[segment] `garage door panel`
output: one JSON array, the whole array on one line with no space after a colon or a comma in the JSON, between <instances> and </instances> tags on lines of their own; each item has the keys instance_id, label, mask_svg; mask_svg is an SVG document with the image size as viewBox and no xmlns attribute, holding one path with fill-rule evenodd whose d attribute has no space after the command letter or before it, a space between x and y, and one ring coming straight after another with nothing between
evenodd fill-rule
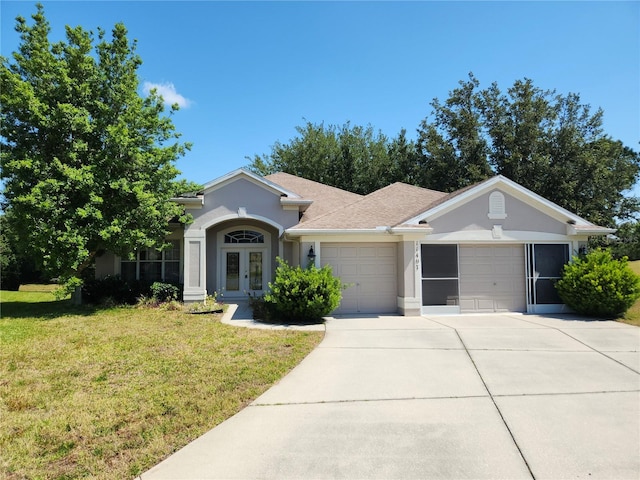
<instances>
[{"instance_id":1,"label":"garage door panel","mask_svg":"<svg viewBox=\"0 0 640 480\"><path fill-rule=\"evenodd\" d=\"M396 268L395 263L391 264L391 263L384 264L374 263L369 264L360 264L358 269L358 273L365 276L372 276L376 275L382 277L394 277L396 273Z\"/></svg>"},{"instance_id":2,"label":"garage door panel","mask_svg":"<svg viewBox=\"0 0 640 480\"><path fill-rule=\"evenodd\" d=\"M461 311L489 312L510 311L526 311L524 256L524 250L522 246L461 246L459 251L460 297Z\"/></svg>"},{"instance_id":3,"label":"garage door panel","mask_svg":"<svg viewBox=\"0 0 640 480\"><path fill-rule=\"evenodd\" d=\"M382 244L323 244L321 250L321 259L323 264L328 264L332 266L334 274L340 277L342 282L350 285L343 293L343 298L339 307L333 314L366 313L389 313L397 311L397 266L396 245L392 243Z\"/></svg>"},{"instance_id":4,"label":"garage door panel","mask_svg":"<svg viewBox=\"0 0 640 480\"><path fill-rule=\"evenodd\" d=\"M338 258L339 254L339 249L336 247L327 247L322 249L323 258L329 259L333 259Z\"/></svg>"},{"instance_id":5,"label":"garage door panel","mask_svg":"<svg viewBox=\"0 0 640 480\"><path fill-rule=\"evenodd\" d=\"M358 271L358 266L355 264L346 264L342 263L333 271L337 271L340 273L336 275L343 277L350 276L357 279Z\"/></svg>"},{"instance_id":6,"label":"garage door panel","mask_svg":"<svg viewBox=\"0 0 640 480\"><path fill-rule=\"evenodd\" d=\"M358 257L362 258L367 257L376 257L377 253L376 248L374 247L362 247L358 249Z\"/></svg>"},{"instance_id":7,"label":"garage door panel","mask_svg":"<svg viewBox=\"0 0 640 480\"><path fill-rule=\"evenodd\" d=\"M357 248L355 247L340 247L339 250L339 257L342 258L356 257L357 255Z\"/></svg>"},{"instance_id":8,"label":"garage door panel","mask_svg":"<svg viewBox=\"0 0 640 480\"><path fill-rule=\"evenodd\" d=\"M390 257L394 259L396 258L396 250L395 246L391 247L378 247L378 257Z\"/></svg>"}]
</instances>

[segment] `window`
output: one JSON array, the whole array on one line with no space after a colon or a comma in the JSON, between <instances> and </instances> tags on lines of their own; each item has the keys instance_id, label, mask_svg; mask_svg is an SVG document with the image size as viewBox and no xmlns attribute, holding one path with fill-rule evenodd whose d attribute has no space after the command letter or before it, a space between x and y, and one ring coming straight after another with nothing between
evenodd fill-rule
<instances>
[{"instance_id":1,"label":"window","mask_svg":"<svg viewBox=\"0 0 640 480\"><path fill-rule=\"evenodd\" d=\"M224 235L224 244L260 244L264 243L264 235L259 232L254 231L250 230L237 230L228 233Z\"/></svg>"},{"instance_id":2,"label":"window","mask_svg":"<svg viewBox=\"0 0 640 480\"><path fill-rule=\"evenodd\" d=\"M458 269L458 254L457 245L421 245L421 254L422 298L422 302L423 306L450 306L459 304Z\"/></svg>"},{"instance_id":3,"label":"window","mask_svg":"<svg viewBox=\"0 0 640 480\"><path fill-rule=\"evenodd\" d=\"M156 281L161 281L171 283L179 283L180 279L180 241L176 240L171 240L168 248L162 251L154 249L144 249L137 252L136 259L131 261L127 259L121 260L121 277L126 281L131 281L140 280L146 282L152 283Z\"/></svg>"}]
</instances>

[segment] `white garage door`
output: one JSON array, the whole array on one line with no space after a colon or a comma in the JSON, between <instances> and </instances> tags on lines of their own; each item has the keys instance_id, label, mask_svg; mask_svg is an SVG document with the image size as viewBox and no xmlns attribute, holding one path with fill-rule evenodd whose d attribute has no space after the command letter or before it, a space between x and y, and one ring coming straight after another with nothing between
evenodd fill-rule
<instances>
[{"instance_id":1,"label":"white garage door","mask_svg":"<svg viewBox=\"0 0 640 480\"><path fill-rule=\"evenodd\" d=\"M397 265L396 244L392 243L361 244L357 243L331 243L322 245L321 252L321 265L332 265L334 275L340 277L342 282L350 285L344 292L341 304L334 314L379 313L393 313L397 311Z\"/></svg>"},{"instance_id":2,"label":"white garage door","mask_svg":"<svg viewBox=\"0 0 640 480\"><path fill-rule=\"evenodd\" d=\"M518 244L510 246L460 246L459 255L460 309L464 312L490 312L513 311L526 311L524 246Z\"/></svg>"}]
</instances>

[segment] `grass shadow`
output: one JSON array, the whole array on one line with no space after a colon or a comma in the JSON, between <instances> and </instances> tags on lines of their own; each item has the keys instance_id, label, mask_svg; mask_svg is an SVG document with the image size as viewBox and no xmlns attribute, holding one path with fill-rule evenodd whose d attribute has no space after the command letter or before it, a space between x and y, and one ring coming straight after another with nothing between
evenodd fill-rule
<instances>
[{"instance_id":1,"label":"grass shadow","mask_svg":"<svg viewBox=\"0 0 640 480\"><path fill-rule=\"evenodd\" d=\"M55 300L53 301L36 302L14 301L8 301L0 303L0 318L4 319L33 318L41 320L50 320L66 316L89 316L95 313L98 309L92 306L72 304L71 300Z\"/></svg>"}]
</instances>

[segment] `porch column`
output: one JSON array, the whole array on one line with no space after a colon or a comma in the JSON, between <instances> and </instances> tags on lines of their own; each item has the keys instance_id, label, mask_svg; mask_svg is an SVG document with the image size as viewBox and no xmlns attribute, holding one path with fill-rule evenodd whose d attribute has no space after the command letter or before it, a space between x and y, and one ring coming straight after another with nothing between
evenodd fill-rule
<instances>
[{"instance_id":1,"label":"porch column","mask_svg":"<svg viewBox=\"0 0 640 480\"><path fill-rule=\"evenodd\" d=\"M184 289L183 296L184 302L201 302L205 300L206 296L206 230L200 229L185 231L184 242Z\"/></svg>"},{"instance_id":2,"label":"porch column","mask_svg":"<svg viewBox=\"0 0 640 480\"><path fill-rule=\"evenodd\" d=\"M397 302L399 313L406 316L415 316L421 314L421 274L420 241L404 240L398 243L398 295Z\"/></svg>"}]
</instances>

